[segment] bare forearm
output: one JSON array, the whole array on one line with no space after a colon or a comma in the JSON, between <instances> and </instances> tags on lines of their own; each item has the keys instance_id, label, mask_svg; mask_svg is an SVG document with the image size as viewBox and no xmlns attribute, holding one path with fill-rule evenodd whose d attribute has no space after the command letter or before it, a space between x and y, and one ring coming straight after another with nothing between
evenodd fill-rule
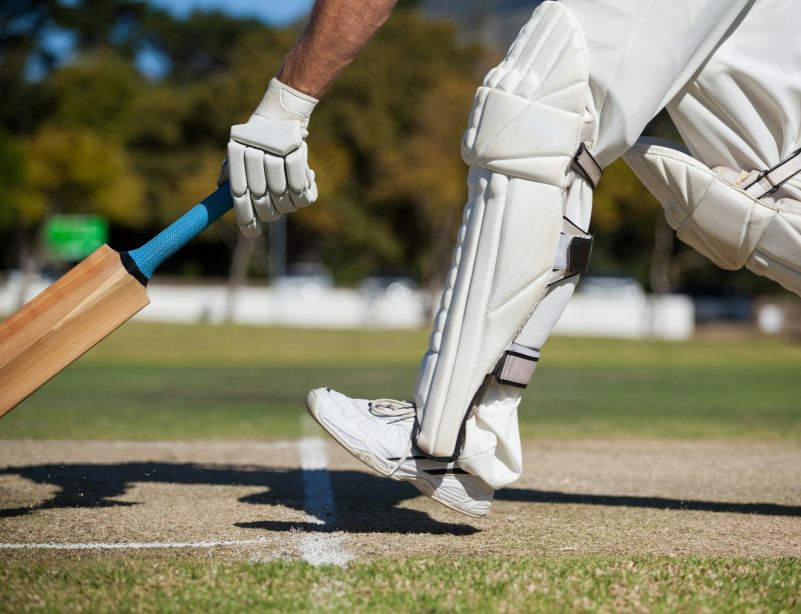
<instances>
[{"instance_id":1,"label":"bare forearm","mask_svg":"<svg viewBox=\"0 0 801 614\"><path fill-rule=\"evenodd\" d=\"M342 71L360 52L390 15L398 0L317 0L308 25L295 47L291 50L278 74L279 80L296 89L317 98L321 97Z\"/></svg>"}]
</instances>

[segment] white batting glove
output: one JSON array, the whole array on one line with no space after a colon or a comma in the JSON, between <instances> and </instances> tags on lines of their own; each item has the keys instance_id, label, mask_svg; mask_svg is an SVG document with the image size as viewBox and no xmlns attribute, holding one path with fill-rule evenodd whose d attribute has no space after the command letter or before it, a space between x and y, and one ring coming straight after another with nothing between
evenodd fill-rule
<instances>
[{"instance_id":1,"label":"white batting glove","mask_svg":"<svg viewBox=\"0 0 801 614\"><path fill-rule=\"evenodd\" d=\"M232 126L226 161L217 185L229 180L236 218L244 236L255 237L261 233L261 222L273 222L282 215L310 205L316 201L318 194L314 172L308 167L306 138L309 118L318 100L294 89L273 78L263 99L247 123Z\"/></svg>"}]
</instances>

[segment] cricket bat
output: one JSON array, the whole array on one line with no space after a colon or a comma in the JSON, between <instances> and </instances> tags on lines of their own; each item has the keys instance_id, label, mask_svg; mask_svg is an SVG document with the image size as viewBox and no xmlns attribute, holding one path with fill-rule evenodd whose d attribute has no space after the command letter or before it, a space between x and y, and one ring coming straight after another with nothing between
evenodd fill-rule
<instances>
[{"instance_id":1,"label":"cricket bat","mask_svg":"<svg viewBox=\"0 0 801 614\"><path fill-rule=\"evenodd\" d=\"M103 245L48 288L33 299L0 325L0 418L32 393L150 303L146 286L161 264L230 209L232 204L227 183L140 248L122 253Z\"/></svg>"}]
</instances>

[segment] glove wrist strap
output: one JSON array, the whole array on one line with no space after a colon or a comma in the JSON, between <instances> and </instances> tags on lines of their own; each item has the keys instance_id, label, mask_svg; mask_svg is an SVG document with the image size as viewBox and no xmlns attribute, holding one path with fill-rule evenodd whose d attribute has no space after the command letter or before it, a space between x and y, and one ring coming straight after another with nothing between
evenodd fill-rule
<instances>
[{"instance_id":1,"label":"glove wrist strap","mask_svg":"<svg viewBox=\"0 0 801 614\"><path fill-rule=\"evenodd\" d=\"M267 90L262 100L253 114L269 120L294 120L301 121L305 126L308 122L310 116L318 102L318 100L283 83L274 77L270 82Z\"/></svg>"}]
</instances>

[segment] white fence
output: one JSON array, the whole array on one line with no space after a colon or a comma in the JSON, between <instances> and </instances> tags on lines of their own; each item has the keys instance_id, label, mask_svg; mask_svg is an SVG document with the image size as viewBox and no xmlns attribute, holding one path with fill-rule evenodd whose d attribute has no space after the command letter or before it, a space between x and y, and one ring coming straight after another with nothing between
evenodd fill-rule
<instances>
[{"instance_id":1,"label":"white fence","mask_svg":"<svg viewBox=\"0 0 801 614\"><path fill-rule=\"evenodd\" d=\"M232 297L224 285L178 285L154 283L148 288L152 303L135 318L146 321L196 323L203 322L215 324L227 321L250 325L327 328L424 328L429 326L431 301L427 293L411 291L397 295L367 295L356 290L335 288L291 288L245 287ZM694 311L691 299L677 295L658 297L629 292L579 293L571 300L554 333L564 335L681 340L692 337L694 327ZM17 307L20 291L19 283L13 279L0 286L0 314L9 315ZM29 299L47 286L45 282L39 281L32 284L27 293Z\"/></svg>"}]
</instances>

